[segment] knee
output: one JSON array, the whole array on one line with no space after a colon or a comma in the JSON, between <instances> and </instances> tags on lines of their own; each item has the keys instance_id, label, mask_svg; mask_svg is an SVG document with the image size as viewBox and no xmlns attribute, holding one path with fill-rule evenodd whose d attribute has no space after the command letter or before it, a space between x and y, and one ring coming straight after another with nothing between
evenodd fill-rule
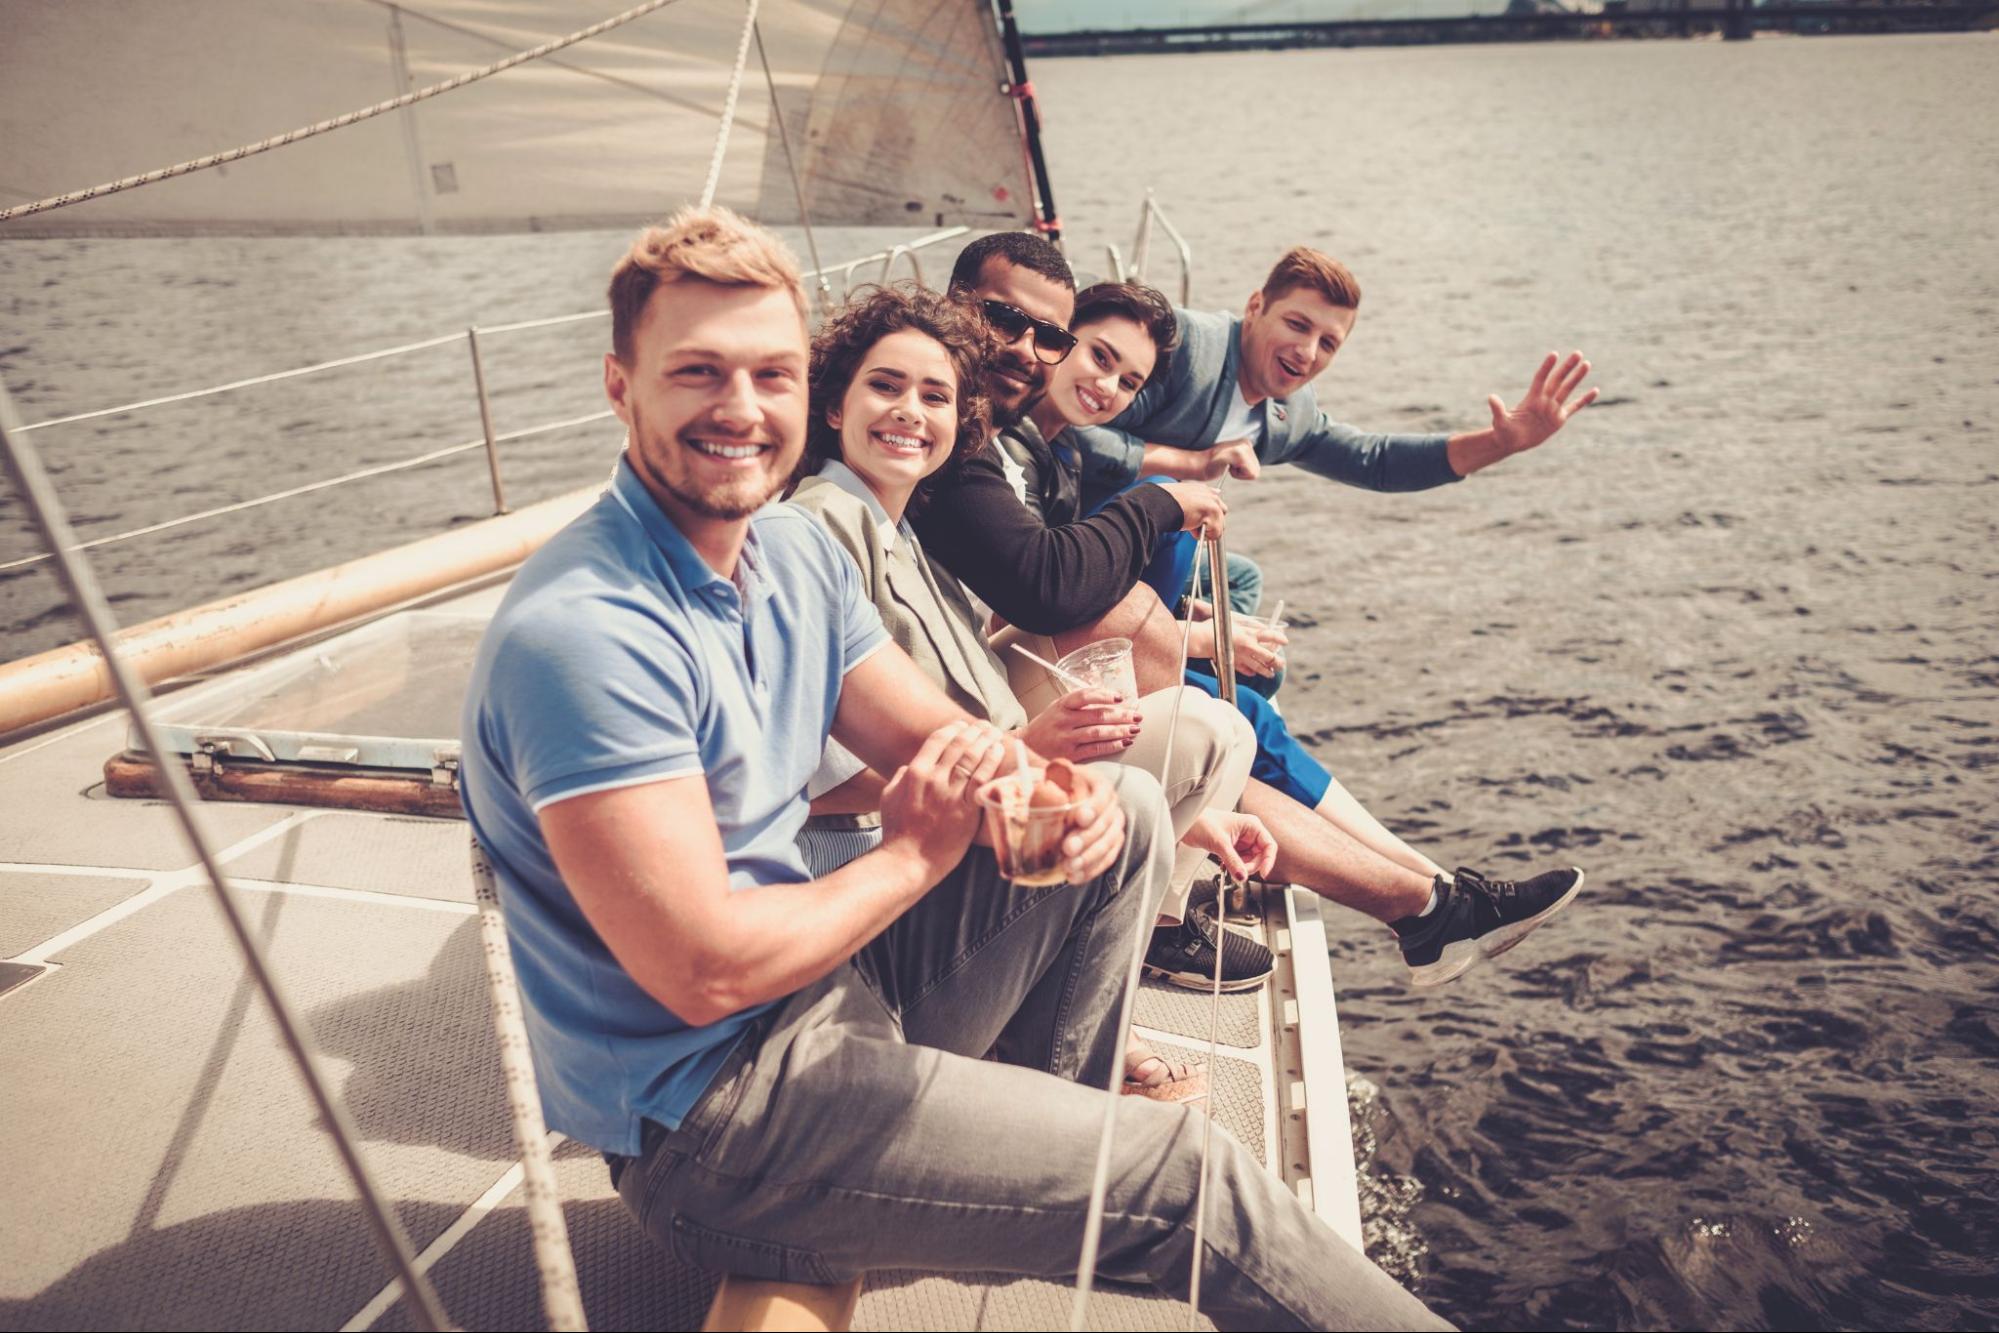
<instances>
[{"instance_id":1,"label":"knee","mask_svg":"<svg viewBox=\"0 0 1999 1333\"><path fill-rule=\"evenodd\" d=\"M1254 731L1245 717L1235 708L1194 687L1186 686L1182 688L1178 737L1184 737L1190 757L1197 757L1204 779L1210 781L1227 769L1232 755L1254 755L1257 743Z\"/></svg>"}]
</instances>

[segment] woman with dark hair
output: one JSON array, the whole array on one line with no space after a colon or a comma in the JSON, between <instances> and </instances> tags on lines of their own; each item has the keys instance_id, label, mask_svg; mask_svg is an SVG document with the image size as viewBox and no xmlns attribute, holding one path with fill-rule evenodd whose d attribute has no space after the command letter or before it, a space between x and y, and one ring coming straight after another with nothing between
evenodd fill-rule
<instances>
[{"instance_id":1,"label":"woman with dark hair","mask_svg":"<svg viewBox=\"0 0 1999 1333\"><path fill-rule=\"evenodd\" d=\"M970 599L956 579L927 559L905 515L921 502L924 485L985 445L991 417L983 384L984 328L961 305L915 286L866 290L828 321L814 341L810 371L811 412L805 458L790 503L817 517L854 560L892 638L966 710L1012 732L1039 755L1081 762L1128 757L1143 731L1137 703L1098 689L1061 692L1031 717L1008 686L1006 669L989 648ZM1220 857L1238 874L1267 872L1277 852L1259 820L1233 812L1247 778L1249 759L1231 731L1208 734L1190 723L1175 740L1180 762L1162 784L1184 847ZM814 810L799 840L814 874L847 861L879 841L879 795L887 780L831 742L809 788ZM1173 1100L1196 1095L1203 1085L1199 1072L1133 1048L1126 1090Z\"/></svg>"}]
</instances>

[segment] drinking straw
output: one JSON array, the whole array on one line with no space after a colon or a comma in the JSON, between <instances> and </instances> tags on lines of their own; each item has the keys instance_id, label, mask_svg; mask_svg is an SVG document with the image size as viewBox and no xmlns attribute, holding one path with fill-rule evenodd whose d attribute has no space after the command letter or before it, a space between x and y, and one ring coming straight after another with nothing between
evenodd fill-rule
<instances>
[{"instance_id":1,"label":"drinking straw","mask_svg":"<svg viewBox=\"0 0 1999 1333\"><path fill-rule=\"evenodd\" d=\"M1280 598L1270 618L1270 623L1275 627L1281 627L1282 623L1282 615L1285 604L1285 600Z\"/></svg>"},{"instance_id":2,"label":"drinking straw","mask_svg":"<svg viewBox=\"0 0 1999 1333\"><path fill-rule=\"evenodd\" d=\"M1060 666L1041 657L1019 643L1013 643L1012 649L1061 678L1075 689L1084 689L1093 688L1090 682L1082 678Z\"/></svg>"},{"instance_id":3,"label":"drinking straw","mask_svg":"<svg viewBox=\"0 0 1999 1333\"><path fill-rule=\"evenodd\" d=\"M1024 799L1030 796L1034 787L1026 748L1021 740L1015 738L1012 742L1016 760L1018 773L1017 779L1018 787Z\"/></svg>"}]
</instances>

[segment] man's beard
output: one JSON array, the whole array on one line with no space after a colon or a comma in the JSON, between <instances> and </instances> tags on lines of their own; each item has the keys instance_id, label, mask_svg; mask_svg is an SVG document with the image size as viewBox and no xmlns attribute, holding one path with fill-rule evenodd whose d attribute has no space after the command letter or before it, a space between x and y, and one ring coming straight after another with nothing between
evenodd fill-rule
<instances>
[{"instance_id":1,"label":"man's beard","mask_svg":"<svg viewBox=\"0 0 1999 1333\"><path fill-rule=\"evenodd\" d=\"M1046 395L1047 386L1045 376L1040 387L1028 389L1014 406L1009 407L1002 402L999 395L989 391L992 408L993 425L996 430L1007 430L1019 425ZM998 376L989 377L996 380Z\"/></svg>"},{"instance_id":2,"label":"man's beard","mask_svg":"<svg viewBox=\"0 0 1999 1333\"><path fill-rule=\"evenodd\" d=\"M669 495L690 511L704 518L726 521L740 520L755 513L783 488L787 479L784 475L769 476L753 500L738 486L731 486L721 494L699 491L680 483L664 469L654 465L654 458L672 451L699 452L686 438L694 429L685 431L669 445L659 448L645 447L649 438L638 410L634 404L631 424L633 463L642 480ZM715 438L723 433L710 431L701 434L705 438ZM746 485L754 480L746 477L739 480Z\"/></svg>"}]
</instances>

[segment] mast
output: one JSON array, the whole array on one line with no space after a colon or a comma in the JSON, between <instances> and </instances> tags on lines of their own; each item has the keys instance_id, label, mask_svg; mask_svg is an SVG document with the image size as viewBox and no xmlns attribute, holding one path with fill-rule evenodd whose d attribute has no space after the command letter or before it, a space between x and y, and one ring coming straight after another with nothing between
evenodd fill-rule
<instances>
[{"instance_id":1,"label":"mast","mask_svg":"<svg viewBox=\"0 0 1999 1333\"><path fill-rule=\"evenodd\" d=\"M1041 140L1038 112L1032 83L1027 76L1023 48L1014 13L1012 0L996 0L1005 49L1010 69L1011 85L1008 90L1018 103L1024 141L1038 198L1035 205L1036 226L1051 242L1060 243L1061 229Z\"/></svg>"}]
</instances>

